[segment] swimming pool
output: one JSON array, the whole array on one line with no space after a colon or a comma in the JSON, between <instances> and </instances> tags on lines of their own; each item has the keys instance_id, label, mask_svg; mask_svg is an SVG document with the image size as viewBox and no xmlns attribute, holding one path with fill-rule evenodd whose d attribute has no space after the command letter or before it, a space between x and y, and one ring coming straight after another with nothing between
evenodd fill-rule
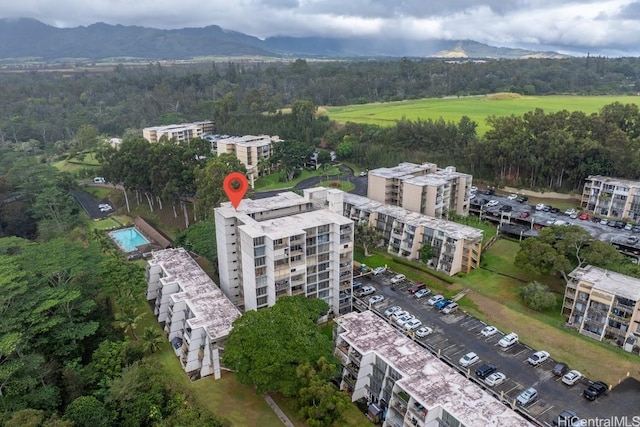
<instances>
[{"instance_id":1,"label":"swimming pool","mask_svg":"<svg viewBox=\"0 0 640 427\"><path fill-rule=\"evenodd\" d=\"M128 228L115 231L109 233L111 237L118 245L123 251L127 253L136 250L136 247L142 245L150 243L135 227Z\"/></svg>"}]
</instances>

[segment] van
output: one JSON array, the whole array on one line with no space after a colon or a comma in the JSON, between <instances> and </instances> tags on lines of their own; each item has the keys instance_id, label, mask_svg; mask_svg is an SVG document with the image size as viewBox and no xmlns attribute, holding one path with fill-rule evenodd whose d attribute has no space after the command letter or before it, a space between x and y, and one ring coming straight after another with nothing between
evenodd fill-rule
<instances>
[{"instance_id":1,"label":"van","mask_svg":"<svg viewBox=\"0 0 640 427\"><path fill-rule=\"evenodd\" d=\"M104 183L106 182L104 177L94 177L93 179L93 183Z\"/></svg>"},{"instance_id":2,"label":"van","mask_svg":"<svg viewBox=\"0 0 640 427\"><path fill-rule=\"evenodd\" d=\"M442 309L442 313L445 314L450 314L455 313L458 309L458 304L454 302L455 303L451 303Z\"/></svg>"}]
</instances>

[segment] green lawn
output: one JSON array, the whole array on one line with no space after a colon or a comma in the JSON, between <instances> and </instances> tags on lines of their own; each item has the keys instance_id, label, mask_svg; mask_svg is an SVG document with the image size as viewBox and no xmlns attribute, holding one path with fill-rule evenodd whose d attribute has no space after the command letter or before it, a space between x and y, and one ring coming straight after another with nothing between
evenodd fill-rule
<instances>
[{"instance_id":1,"label":"green lawn","mask_svg":"<svg viewBox=\"0 0 640 427\"><path fill-rule=\"evenodd\" d=\"M98 221L91 221L87 222L87 223L89 230L93 230L96 229L101 230L105 230L121 226L117 222L110 218L106 218Z\"/></svg>"},{"instance_id":2,"label":"green lawn","mask_svg":"<svg viewBox=\"0 0 640 427\"><path fill-rule=\"evenodd\" d=\"M351 122L375 124L385 126L389 126L404 117L409 120L424 119L439 119L441 116L444 120L458 122L462 116L467 116L478 124L478 135L484 134L488 128L485 122L485 118L493 115L497 116L520 115L540 107L547 113L560 111L565 109L569 111L582 111L588 114L599 111L603 106L617 101L624 104L629 103L639 104L639 97L624 96L492 96L484 96L461 98L433 98L395 102L352 105L341 107L324 107L330 119L340 122Z\"/></svg>"},{"instance_id":3,"label":"green lawn","mask_svg":"<svg viewBox=\"0 0 640 427\"><path fill-rule=\"evenodd\" d=\"M255 191L267 191L272 190L292 188L301 181L305 179L317 176L327 176L338 175L340 172L337 167L332 167L326 171L322 171L322 169L314 170L313 171L303 170L298 177L291 181L287 181L281 180L284 176L283 172L278 172L258 178L255 182Z\"/></svg>"}]
</instances>

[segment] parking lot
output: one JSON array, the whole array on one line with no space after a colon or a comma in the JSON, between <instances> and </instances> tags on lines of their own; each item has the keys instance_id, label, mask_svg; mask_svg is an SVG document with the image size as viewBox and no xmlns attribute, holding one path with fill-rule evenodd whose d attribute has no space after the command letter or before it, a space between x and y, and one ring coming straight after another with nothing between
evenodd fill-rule
<instances>
[{"instance_id":1,"label":"parking lot","mask_svg":"<svg viewBox=\"0 0 640 427\"><path fill-rule=\"evenodd\" d=\"M370 307L367 302L371 295L360 299L354 298L354 307L359 310L371 309L384 317L384 311L391 306L399 306L420 319L423 324L432 328L434 332L423 338L414 338L430 351L471 379L477 382L507 404L516 407L515 399L525 388L534 387L538 392L538 400L524 408L519 408L540 422L541 425L552 425L552 421L562 410L573 410L583 419L605 418L626 415L630 417L638 414L637 404L640 392L637 388L629 390L615 389L591 403L582 396L582 392L590 382L585 377L577 385L567 386L551 371L557 362L553 360L553 349L532 349L526 345L526 337L520 336L520 342L506 349L501 348L498 343L505 334L513 331L499 331L491 337L485 337L480 332L487 324L461 310L446 316L427 304L428 296L416 299L408 290L412 283L406 281L390 286L391 271L374 276L370 274L354 279L362 282L364 286L373 286L377 289L374 295L380 295L384 297L382 301ZM474 375L475 369L485 363L492 363L507 377L503 383L492 388L486 385ZM537 350L548 350L552 357L535 367L526 362L530 355ZM459 359L469 352L475 352L480 359L467 368L462 368L458 363Z\"/></svg>"}]
</instances>

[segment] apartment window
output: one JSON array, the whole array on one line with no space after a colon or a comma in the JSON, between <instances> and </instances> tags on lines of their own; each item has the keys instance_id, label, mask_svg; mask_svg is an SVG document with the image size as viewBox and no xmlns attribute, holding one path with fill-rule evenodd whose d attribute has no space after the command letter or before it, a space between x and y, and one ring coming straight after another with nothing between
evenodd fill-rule
<instances>
[{"instance_id":1,"label":"apartment window","mask_svg":"<svg viewBox=\"0 0 640 427\"><path fill-rule=\"evenodd\" d=\"M318 262L330 261L329 260L329 254L327 253L323 254L318 256Z\"/></svg>"},{"instance_id":2,"label":"apartment window","mask_svg":"<svg viewBox=\"0 0 640 427\"><path fill-rule=\"evenodd\" d=\"M318 298L323 299L328 298L329 296L329 292L328 290L318 291Z\"/></svg>"},{"instance_id":3,"label":"apartment window","mask_svg":"<svg viewBox=\"0 0 640 427\"><path fill-rule=\"evenodd\" d=\"M263 235L262 237L254 238L253 241L254 242L254 246L261 246L265 244L265 239Z\"/></svg>"},{"instance_id":4,"label":"apartment window","mask_svg":"<svg viewBox=\"0 0 640 427\"><path fill-rule=\"evenodd\" d=\"M267 303L267 296L263 296L258 298L257 299L257 305L258 307L265 306Z\"/></svg>"},{"instance_id":5,"label":"apartment window","mask_svg":"<svg viewBox=\"0 0 640 427\"><path fill-rule=\"evenodd\" d=\"M328 233L330 228L329 229L329 225L323 225L318 227L318 233Z\"/></svg>"},{"instance_id":6,"label":"apartment window","mask_svg":"<svg viewBox=\"0 0 640 427\"><path fill-rule=\"evenodd\" d=\"M265 257L255 258L255 267L257 267L264 266L266 263Z\"/></svg>"},{"instance_id":7,"label":"apartment window","mask_svg":"<svg viewBox=\"0 0 640 427\"><path fill-rule=\"evenodd\" d=\"M256 295L259 296L266 295L267 293L267 287L261 287L256 289Z\"/></svg>"},{"instance_id":8,"label":"apartment window","mask_svg":"<svg viewBox=\"0 0 640 427\"><path fill-rule=\"evenodd\" d=\"M265 246L261 246L259 247L255 247L254 250L254 255L255 257L259 257L265 255Z\"/></svg>"},{"instance_id":9,"label":"apartment window","mask_svg":"<svg viewBox=\"0 0 640 427\"><path fill-rule=\"evenodd\" d=\"M330 281L326 280L321 282L318 284L318 289L328 289L329 287L329 282Z\"/></svg>"},{"instance_id":10,"label":"apartment window","mask_svg":"<svg viewBox=\"0 0 640 427\"><path fill-rule=\"evenodd\" d=\"M329 269L329 263L327 262L323 262L325 263L318 264L318 271L320 271L321 272Z\"/></svg>"},{"instance_id":11,"label":"apartment window","mask_svg":"<svg viewBox=\"0 0 640 427\"><path fill-rule=\"evenodd\" d=\"M328 243L329 241L329 234L322 234L317 237L317 241L319 244L322 243Z\"/></svg>"},{"instance_id":12,"label":"apartment window","mask_svg":"<svg viewBox=\"0 0 640 427\"><path fill-rule=\"evenodd\" d=\"M318 274L318 280L325 280L329 278L329 272L327 271L323 272Z\"/></svg>"}]
</instances>

